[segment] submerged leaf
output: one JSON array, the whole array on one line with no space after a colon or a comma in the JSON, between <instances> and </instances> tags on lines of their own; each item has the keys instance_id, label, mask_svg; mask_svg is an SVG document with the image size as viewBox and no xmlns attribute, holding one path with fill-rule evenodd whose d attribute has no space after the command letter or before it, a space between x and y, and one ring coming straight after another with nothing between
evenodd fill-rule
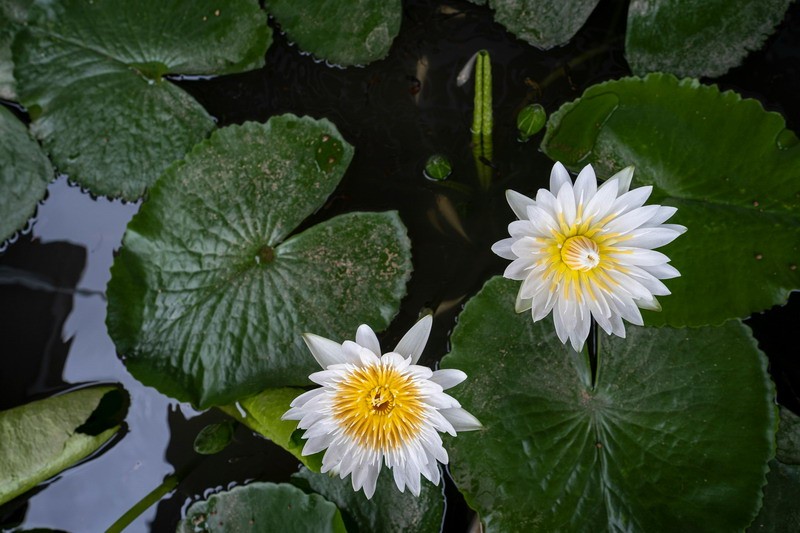
<instances>
[{"instance_id":1,"label":"submerged leaf","mask_svg":"<svg viewBox=\"0 0 800 533\"><path fill-rule=\"evenodd\" d=\"M210 455L218 453L226 448L230 443L233 437L236 424L233 420L220 423L210 424L206 426L199 432L194 441L193 448L197 453L205 455Z\"/></svg>"},{"instance_id":2,"label":"submerged leaf","mask_svg":"<svg viewBox=\"0 0 800 533\"><path fill-rule=\"evenodd\" d=\"M627 340L600 334L597 383L592 387L587 357L565 349L548 321L533 323L528 313L516 314L513 307L518 284L495 276L466 304L451 338L452 352L442 360L442 367L463 369L471 379L456 392L463 406L480 419L486 430L450 439L451 474L472 508L478 511L488 531L620 531L687 531L699 525L714 531L743 530L758 512L768 462L774 451L774 390L766 371L766 362L746 327L734 320L720 327L691 329L629 327Z\"/></svg>"},{"instance_id":3,"label":"submerged leaf","mask_svg":"<svg viewBox=\"0 0 800 533\"><path fill-rule=\"evenodd\" d=\"M334 504L315 494L308 495L292 485L256 482L212 495L207 500L194 503L186 512L186 517L178 524L177 533L193 533L199 531L205 531L214 533L252 531L295 533L317 532L322 533L346 533L340 513Z\"/></svg>"},{"instance_id":4,"label":"submerged leaf","mask_svg":"<svg viewBox=\"0 0 800 533\"><path fill-rule=\"evenodd\" d=\"M634 181L654 187L652 201L679 208L670 221L688 227L688 233L662 249L682 275L666 283L673 294L659 299L663 312L645 312L645 323L677 326L717 324L734 317L744 317L777 304L785 303L791 290L800 288L800 143L779 114L765 112L757 101L744 99L734 92L720 92L716 86L704 86L693 80L679 81L671 75L653 74L643 78L626 78L589 87L580 99L563 106L550 117L542 148L548 156L575 170L590 162L599 174L608 176L629 165L635 165Z\"/></svg>"},{"instance_id":5,"label":"submerged leaf","mask_svg":"<svg viewBox=\"0 0 800 533\"><path fill-rule=\"evenodd\" d=\"M654 71L670 72L682 76L699 76L717 77L738 65L750 51L758 50L784 17L791 0L695 0L631 0L628 11L626 38L626 57L634 73L641 75Z\"/></svg>"},{"instance_id":6,"label":"submerged leaf","mask_svg":"<svg viewBox=\"0 0 800 533\"><path fill-rule=\"evenodd\" d=\"M356 526L347 528L354 532L404 533L408 532L423 533L427 532L434 533L441 531L445 502L442 488L427 482L422 482L420 496L414 496L409 489L401 494L387 468L379 475L375 493L371 499L367 499L363 493L353 491L351 479L328 474L318 474L303 468L292 478L306 482L311 489L337 505L343 512L346 524Z\"/></svg>"},{"instance_id":7,"label":"submerged leaf","mask_svg":"<svg viewBox=\"0 0 800 533\"><path fill-rule=\"evenodd\" d=\"M354 152L330 122L286 115L272 118L267 124L248 123L219 130L163 175L128 226L122 248L113 265L109 287L108 329L132 374L161 392L202 407L228 404L269 387L308 384L308 375L319 368L303 343L301 334L308 331L331 338L344 338L364 322L381 331L395 314L410 274L410 244L397 213L351 213L335 217L286 239L308 215L318 208L338 184Z\"/></svg>"},{"instance_id":8,"label":"submerged leaf","mask_svg":"<svg viewBox=\"0 0 800 533\"><path fill-rule=\"evenodd\" d=\"M52 397L0 412L0 504L5 503L88 456L98 449L118 431L119 423L127 407L124 390L113 386L99 386L79 390Z\"/></svg>"},{"instance_id":9,"label":"submerged leaf","mask_svg":"<svg viewBox=\"0 0 800 533\"><path fill-rule=\"evenodd\" d=\"M44 198L48 183L54 178L53 168L36 141L32 139L26 127L10 112L4 107L0 105L0 181L0 243L11 236L18 230L33 216L38 202Z\"/></svg>"},{"instance_id":10,"label":"submerged leaf","mask_svg":"<svg viewBox=\"0 0 800 533\"><path fill-rule=\"evenodd\" d=\"M224 74L259 67L272 36L257 2L250 0L232 0L222 4L212 0L142 1L110 0L87 2L80 0L55 0L32 5L29 23L17 36L13 46L17 92L33 118L32 128L60 170L96 194L137 199L169 164L179 158L214 127L214 121L190 95L163 78L168 74Z\"/></svg>"},{"instance_id":11,"label":"submerged leaf","mask_svg":"<svg viewBox=\"0 0 800 533\"><path fill-rule=\"evenodd\" d=\"M343 66L362 65L385 57L400 28L402 9L400 0L305 0L301 2L293 0L268 0L267 9L275 18L292 41L296 42L301 49L318 57Z\"/></svg>"}]
</instances>

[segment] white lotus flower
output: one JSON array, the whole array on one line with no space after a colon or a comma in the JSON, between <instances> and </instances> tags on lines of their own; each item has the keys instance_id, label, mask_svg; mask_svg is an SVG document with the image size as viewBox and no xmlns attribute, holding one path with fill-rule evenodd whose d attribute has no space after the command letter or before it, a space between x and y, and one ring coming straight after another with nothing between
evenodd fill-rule
<instances>
[{"instance_id":1,"label":"white lotus flower","mask_svg":"<svg viewBox=\"0 0 800 533\"><path fill-rule=\"evenodd\" d=\"M308 455L327 450L323 457L322 472L334 471L342 478L352 474L352 487L357 491L363 488L366 498L372 498L383 462L393 471L395 482L401 493L407 485L413 494L420 495L420 474L435 484L439 483L440 473L437 461L447 465L448 456L438 432L447 432L455 437L457 431L467 431L481 428L480 422L460 406L459 402L442 391L460 383L468 377L463 371L452 369L432 371L416 364L426 344L432 326L432 318L427 316L415 324L400 341L394 351L382 355L377 337L369 326L361 325L356 332L356 342L346 341L341 344L313 334L305 334L304 339L312 354L324 370L310 375L312 381L323 386L297 396L282 419L299 420L298 427L306 430L303 436L307 441L301 454Z\"/></svg>"},{"instance_id":2,"label":"white lotus flower","mask_svg":"<svg viewBox=\"0 0 800 533\"><path fill-rule=\"evenodd\" d=\"M670 264L667 256L651 249L667 244L686 231L684 226L663 223L678 210L673 207L655 205L643 206L653 189L649 186L629 190L634 167L627 167L609 179L599 189L591 164L584 167L573 184L562 163L555 163L550 176L550 190L540 189L534 200L509 189L506 195L510 206L519 219L508 226L511 237L495 243L491 248L497 255L513 261L504 271L504 277L523 282L517 295L516 310L522 312L530 309L534 321L541 320L552 311L557 335L564 344L569 340L576 351L580 351L588 335L592 316L606 333L626 337L622 319L637 325L643 324L639 308L661 310L655 297L671 293L660 280L681 276Z\"/></svg>"}]
</instances>

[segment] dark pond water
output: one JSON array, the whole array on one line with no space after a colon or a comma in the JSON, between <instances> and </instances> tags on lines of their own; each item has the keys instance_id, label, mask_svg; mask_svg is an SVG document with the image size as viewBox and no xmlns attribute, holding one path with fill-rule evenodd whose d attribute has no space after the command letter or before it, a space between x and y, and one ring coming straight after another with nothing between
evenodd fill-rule
<instances>
[{"instance_id":1,"label":"dark pond water","mask_svg":"<svg viewBox=\"0 0 800 533\"><path fill-rule=\"evenodd\" d=\"M330 118L357 151L345 178L325 206L300 229L346 211L398 209L413 242L414 274L398 316L381 338L384 346L393 346L423 308L433 309L437 320L422 362L432 365L448 351L447 338L463 303L491 276L502 272L506 262L490 253L489 245L504 236L511 215L502 193L509 187L529 194L546 184L552 162L538 150L541 133L525 144L517 141L515 113L526 104L539 101L550 113L594 83L630 74L623 54L625 2L603 0L585 28L565 47L543 53L517 40L492 21L490 11L465 2L406 2L401 30L388 57L365 68L334 69L303 54L277 33L262 70L209 80L178 80L222 125L261 120L286 112ZM102 531L171 473L191 467L181 485L136 520L128 531L171 531L189 503L214 491L250 480L287 481L298 465L291 455L239 426L232 446L210 458L196 455L191 444L204 425L224 418L215 411L200 413L136 382L127 372L106 332L104 292L113 255L138 205L93 198L61 178L52 183L30 232L20 236L0 256L0 410L87 382L121 382L132 398L123 433L99 455L0 509L2 528L50 528L74 532ZM741 66L715 82L760 100L768 110L782 112L792 130L800 128L800 5L796 2L776 34ZM748 320L768 357L780 402L800 414L800 366L798 362L797 329L800 324L800 299L796 293L787 307L771 310ZM494 83L494 179L488 190L478 185L469 132L473 105L471 83L458 88L454 79L466 60L482 47L491 52ZM450 483L445 531L465 531L472 515ZM436 183L423 178L424 161L435 152L449 156L455 170L448 182Z\"/></svg>"}]
</instances>

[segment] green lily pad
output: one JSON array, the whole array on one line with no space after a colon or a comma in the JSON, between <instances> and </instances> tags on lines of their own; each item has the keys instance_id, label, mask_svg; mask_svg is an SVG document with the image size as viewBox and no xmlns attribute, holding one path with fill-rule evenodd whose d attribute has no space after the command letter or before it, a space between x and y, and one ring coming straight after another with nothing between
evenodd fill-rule
<instances>
[{"instance_id":1,"label":"green lily pad","mask_svg":"<svg viewBox=\"0 0 800 533\"><path fill-rule=\"evenodd\" d=\"M267 388L309 384L307 375L320 369L301 339L302 332L312 332L330 338L346 338L363 322L378 330L385 328L399 307L411 269L410 244L397 213L353 213L337 216L284 240L310 214L324 203L343 175L354 152L329 121L283 115L263 124L252 123L224 128L193 149L184 161L170 167L150 192L139 213L130 222L108 286L108 329L130 372L142 382L182 401L190 401L202 408L228 404Z\"/></svg>"},{"instance_id":2,"label":"green lily pad","mask_svg":"<svg viewBox=\"0 0 800 533\"><path fill-rule=\"evenodd\" d=\"M300 2L293 0L268 0L267 9L276 19L291 41L295 42L301 49L317 57L342 66L362 65L385 57L400 29L402 10L401 0L307 0Z\"/></svg>"},{"instance_id":3,"label":"green lily pad","mask_svg":"<svg viewBox=\"0 0 800 533\"><path fill-rule=\"evenodd\" d=\"M304 431L297 428L298 421L288 420L281 420L281 416L288 410L292 401L305 391L303 389L287 387L283 388L268 389L256 395L240 400L237 405L220 407L220 409L237 420L291 453L305 465L316 473L321 469L323 452L308 456L303 456L301 452L306 442L301 438Z\"/></svg>"},{"instance_id":4,"label":"green lily pad","mask_svg":"<svg viewBox=\"0 0 800 533\"><path fill-rule=\"evenodd\" d=\"M271 38L265 15L254 0L233 0L222 3L213 0L143 1L109 0L90 2L79 0L57 0L33 4L28 25L18 33L13 45L17 93L33 119L31 127L60 171L97 194L136 200L172 161L180 158L214 127L214 121L192 97L163 77L168 74L225 74L260 67Z\"/></svg>"},{"instance_id":5,"label":"green lily pad","mask_svg":"<svg viewBox=\"0 0 800 533\"><path fill-rule=\"evenodd\" d=\"M582 27L600 0L489 0L488 4L495 12L495 20L506 28L517 37L540 49L545 50L567 43ZM484 5L485 1L477 2L472 0L475 4Z\"/></svg>"},{"instance_id":6,"label":"green lily pad","mask_svg":"<svg viewBox=\"0 0 800 533\"><path fill-rule=\"evenodd\" d=\"M562 106L550 119L542 147L551 160L559 160L574 171L591 162L600 176L609 176L627 165L635 165L634 181L655 187L651 201L678 207L677 213L669 221L686 226L689 232L662 249L682 275L666 283L673 294L659 299L663 312L643 312L646 324L679 326L717 324L734 317L744 317L786 301L791 290L800 288L800 145L779 114L766 112L756 100L743 99L735 92L720 92L716 86L706 86L690 79L679 81L671 75L653 74L643 78L627 78L591 86L580 99Z\"/></svg>"},{"instance_id":7,"label":"green lily pad","mask_svg":"<svg viewBox=\"0 0 800 533\"><path fill-rule=\"evenodd\" d=\"M780 424L776 435L777 445L776 458L769 463L770 471L767 477L768 483L764 490L764 502L760 513L747 530L753 533L759 532L778 533L795 533L800 530L800 508L797 504L800 499L800 418L787 409L780 407Z\"/></svg>"},{"instance_id":8,"label":"green lily pad","mask_svg":"<svg viewBox=\"0 0 800 533\"><path fill-rule=\"evenodd\" d=\"M633 72L640 75L654 71L670 72L682 76L700 76L717 77L738 65L750 51L759 49L783 18L792 0L747 0L732 2L725 0L631 0L628 11L626 38L626 57Z\"/></svg>"},{"instance_id":9,"label":"green lily pad","mask_svg":"<svg viewBox=\"0 0 800 533\"><path fill-rule=\"evenodd\" d=\"M800 465L800 418L789 410L782 407L780 409L780 421L779 430L776 436L777 446L776 457L783 463L793 465Z\"/></svg>"},{"instance_id":10,"label":"green lily pad","mask_svg":"<svg viewBox=\"0 0 800 533\"><path fill-rule=\"evenodd\" d=\"M0 0L0 98L11 100L16 100L15 83L13 73L14 64L11 49L11 45L17 32L26 21L29 7L33 0Z\"/></svg>"},{"instance_id":11,"label":"green lily pad","mask_svg":"<svg viewBox=\"0 0 800 533\"><path fill-rule=\"evenodd\" d=\"M120 388L112 386L98 386L75 391L41 400L0 412L0 484L0 504L7 502L95 452L118 431L124 394Z\"/></svg>"},{"instance_id":12,"label":"green lily pad","mask_svg":"<svg viewBox=\"0 0 800 533\"><path fill-rule=\"evenodd\" d=\"M346 533L340 512L334 504L315 494L308 495L294 486L286 484L261 483L257 482L212 495L208 500L195 503L188 509L185 519L180 522L177 528L177 533L195 533L199 531L207 532L278 531L282 533L306 533L312 531L322 533Z\"/></svg>"},{"instance_id":13,"label":"green lily pad","mask_svg":"<svg viewBox=\"0 0 800 533\"><path fill-rule=\"evenodd\" d=\"M304 468L292 477L307 483L311 489L337 505L342 511L350 533L368 533L372 532L393 533L413 532L418 533L437 533L441 531L445 502L442 487L427 482L423 483L419 497L413 495L410 491L399 492L390 471L386 469L379 475L375 492L372 499L367 499L363 492L354 492L350 478L343 479L334 475L314 473Z\"/></svg>"},{"instance_id":14,"label":"green lily pad","mask_svg":"<svg viewBox=\"0 0 800 533\"><path fill-rule=\"evenodd\" d=\"M22 228L34 213L38 202L43 199L48 184L54 176L53 168L36 141L32 139L26 127L9 111L0 105L0 137L3 141L0 145L0 188L3 192L0 196L0 243Z\"/></svg>"},{"instance_id":15,"label":"green lily pad","mask_svg":"<svg viewBox=\"0 0 800 533\"><path fill-rule=\"evenodd\" d=\"M466 305L451 338L452 352L442 360L442 367L460 368L471 377L455 394L465 408L481 420L486 430L448 440L452 475L471 507L478 511L488 531L691 531L699 524L709 531L743 530L758 512L769 458L774 454L775 407L773 386L767 375L766 363L747 327L734 320L722 326L690 329L628 327L628 339L600 334L598 353L599 367L596 386L592 388L587 357L564 348L548 321L532 322L528 314L515 314L513 304L519 284L496 276Z\"/></svg>"},{"instance_id":16,"label":"green lily pad","mask_svg":"<svg viewBox=\"0 0 800 533\"><path fill-rule=\"evenodd\" d=\"M785 464L776 460L769 462L770 471L767 477L768 483L764 490L764 502L759 514L747 530L752 533L797 533L800 529L800 507L798 503L800 499L800 466Z\"/></svg>"}]
</instances>

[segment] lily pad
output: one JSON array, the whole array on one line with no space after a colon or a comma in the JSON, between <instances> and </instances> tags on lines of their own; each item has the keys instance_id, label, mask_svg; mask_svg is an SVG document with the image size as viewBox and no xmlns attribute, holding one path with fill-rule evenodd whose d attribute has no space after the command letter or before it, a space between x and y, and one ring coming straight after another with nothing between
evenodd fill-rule
<instances>
[{"instance_id":1,"label":"lily pad","mask_svg":"<svg viewBox=\"0 0 800 533\"><path fill-rule=\"evenodd\" d=\"M471 507L478 511L488 531L689 531L699 524L711 531L743 530L758 513L769 458L774 454L775 392L766 372L766 363L747 327L734 320L722 326L691 329L629 327L627 339L599 336L597 383L592 387L587 356L564 348L551 323L531 322L529 314L516 314L512 308L518 284L496 276L466 305L451 338L452 352L443 359L442 367L460 368L471 378L456 394L463 406L481 420L486 430L449 439L451 474Z\"/></svg>"},{"instance_id":2,"label":"lily pad","mask_svg":"<svg viewBox=\"0 0 800 533\"><path fill-rule=\"evenodd\" d=\"M550 118L542 147L551 160L559 160L574 171L591 162L600 176L609 176L627 165L635 165L634 181L654 187L652 201L679 208L670 221L688 227L688 233L662 249L682 275L666 283L673 294L661 299L662 312L644 312L646 324L679 326L717 324L734 317L744 317L786 301L791 290L800 288L800 143L779 114L764 111L759 102L688 79L681 81L670 75L654 74L641 78L627 78L591 86L577 101L565 104Z\"/></svg>"},{"instance_id":3,"label":"lily pad","mask_svg":"<svg viewBox=\"0 0 800 533\"><path fill-rule=\"evenodd\" d=\"M11 49L11 45L17 32L27 20L27 13L32 0L0 0L0 98L8 100L16 100L15 82L13 75L14 64Z\"/></svg>"},{"instance_id":4,"label":"lily pad","mask_svg":"<svg viewBox=\"0 0 800 533\"><path fill-rule=\"evenodd\" d=\"M315 472L319 472L321 468L323 452L308 456L303 456L302 452L305 442L302 438L303 431L297 429L298 421L282 420L281 416L288 410L292 401L305 391L303 389L287 387L283 388L268 389L256 395L240 400L236 406L222 406L221 410L286 450L291 453L306 466Z\"/></svg>"},{"instance_id":5,"label":"lily pad","mask_svg":"<svg viewBox=\"0 0 800 533\"><path fill-rule=\"evenodd\" d=\"M495 20L506 28L517 37L540 49L545 50L567 43L582 27L600 0L489 0L488 4L495 12ZM486 1L478 2L472 1L483 6Z\"/></svg>"},{"instance_id":6,"label":"lily pad","mask_svg":"<svg viewBox=\"0 0 800 533\"><path fill-rule=\"evenodd\" d=\"M442 487L423 482L419 497L413 495L410 491L399 492L392 476L387 469L379 475L375 492L372 499L367 499L362 492L353 492L351 480L332 475L315 473L303 468L293 478L308 483L310 489L336 504L342 511L350 533L368 533L372 532L393 533L413 532L418 533L437 533L441 531L445 502Z\"/></svg>"},{"instance_id":7,"label":"lily pad","mask_svg":"<svg viewBox=\"0 0 800 533\"><path fill-rule=\"evenodd\" d=\"M334 504L315 494L308 495L299 489L289 484L253 483L213 495L206 500L195 503L188 509L185 519L180 522L176 533L215 532L268 531L279 531L283 533L304 533L312 531L323 533L346 533L340 512Z\"/></svg>"},{"instance_id":8,"label":"lily pad","mask_svg":"<svg viewBox=\"0 0 800 533\"><path fill-rule=\"evenodd\" d=\"M192 97L163 77L169 74L225 74L260 67L271 38L265 15L254 0L233 0L222 3L213 0L143 1L109 0L90 2L79 0L58 0L34 3L29 14L29 24L18 33L13 45L17 91L33 120L31 127L60 171L97 194L136 200L170 163L179 158L214 127L214 121Z\"/></svg>"},{"instance_id":9,"label":"lily pad","mask_svg":"<svg viewBox=\"0 0 800 533\"><path fill-rule=\"evenodd\" d=\"M330 338L344 338L364 322L379 330L385 328L398 309L411 270L410 244L397 213L353 213L337 216L284 240L310 214L321 205L338 184L354 152L329 121L283 115L263 124L252 123L224 128L193 149L184 161L170 167L151 191L138 214L130 221L108 285L108 329L130 372L140 380L179 400L190 401L202 408L228 404L267 388L309 384L308 375L319 368L301 339L302 332L312 332Z\"/></svg>"},{"instance_id":10,"label":"lily pad","mask_svg":"<svg viewBox=\"0 0 800 533\"><path fill-rule=\"evenodd\" d=\"M120 388L111 386L99 386L79 390L41 400L0 412L0 484L0 504L7 502L95 452L117 432L122 415L124 393Z\"/></svg>"},{"instance_id":11,"label":"lily pad","mask_svg":"<svg viewBox=\"0 0 800 533\"><path fill-rule=\"evenodd\" d=\"M776 435L777 447L776 455L778 459L785 464L796 465L800 466L800 418L788 409L780 407L780 421L779 430Z\"/></svg>"},{"instance_id":12,"label":"lily pad","mask_svg":"<svg viewBox=\"0 0 800 533\"><path fill-rule=\"evenodd\" d=\"M626 57L633 72L640 75L654 71L670 72L682 76L701 76L718 77L739 64L750 51L759 49L783 18L792 0L747 0L732 2L724 0L631 0L628 11L626 38Z\"/></svg>"},{"instance_id":13,"label":"lily pad","mask_svg":"<svg viewBox=\"0 0 800 533\"><path fill-rule=\"evenodd\" d=\"M769 463L770 471L767 477L768 483L764 490L764 502L761 511L748 530L752 532L785 533L795 533L800 530L800 508L797 504L800 499L800 418L787 409L780 407L780 424L776 435L777 445L776 458Z\"/></svg>"},{"instance_id":14,"label":"lily pad","mask_svg":"<svg viewBox=\"0 0 800 533\"><path fill-rule=\"evenodd\" d=\"M291 41L295 41L301 49L329 62L343 66L362 65L385 57L400 29L402 6L400 0L307 0L300 2L293 0L268 0L267 9L276 19Z\"/></svg>"},{"instance_id":15,"label":"lily pad","mask_svg":"<svg viewBox=\"0 0 800 533\"><path fill-rule=\"evenodd\" d=\"M3 192L0 196L0 243L11 236L18 230L24 226L34 213L38 202L45 196L47 186L54 176L53 168L36 141L32 139L26 127L9 111L5 107L0 106L0 145L0 188Z\"/></svg>"}]
</instances>

